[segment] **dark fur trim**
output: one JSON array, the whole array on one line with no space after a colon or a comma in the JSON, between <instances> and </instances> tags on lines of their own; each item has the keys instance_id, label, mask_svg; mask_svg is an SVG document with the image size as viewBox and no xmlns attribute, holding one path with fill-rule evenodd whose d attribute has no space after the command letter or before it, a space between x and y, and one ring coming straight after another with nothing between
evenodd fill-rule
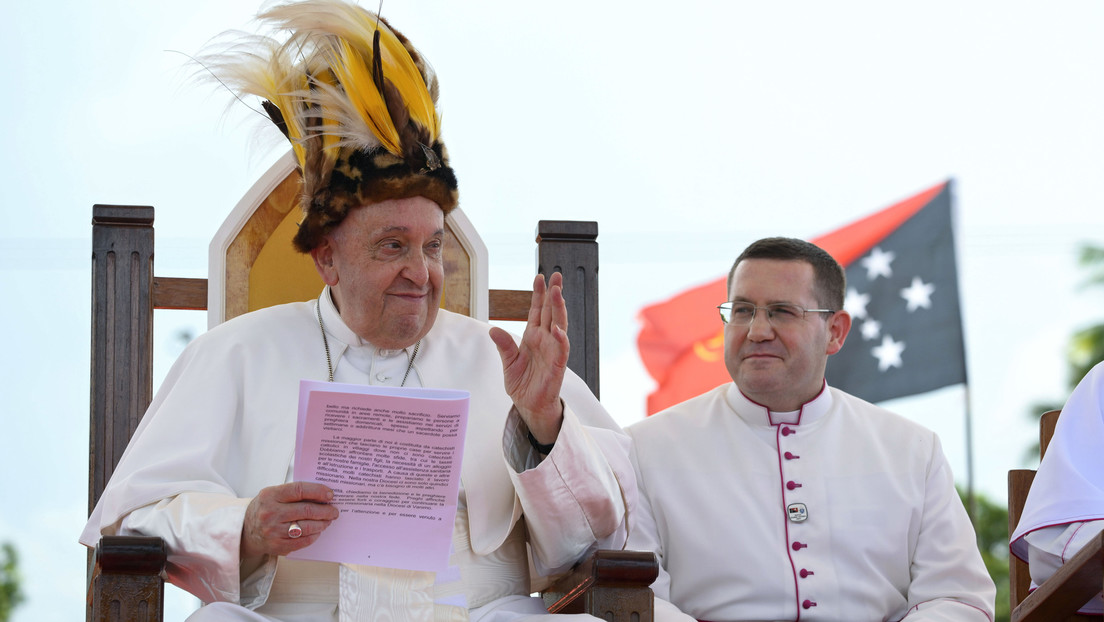
<instances>
[{"instance_id":1,"label":"dark fur trim","mask_svg":"<svg viewBox=\"0 0 1104 622\"><path fill-rule=\"evenodd\" d=\"M436 203L446 215L458 204L457 178L448 163L447 152L439 141L431 151L438 159L437 168L431 168L425 153L414 154L402 160L383 150L371 154L360 151L344 151L335 165L327 187L312 197L304 195L301 199L304 218L293 241L297 251L308 253L322 242L323 237L339 225L353 209L391 200L422 196Z\"/></svg>"}]
</instances>

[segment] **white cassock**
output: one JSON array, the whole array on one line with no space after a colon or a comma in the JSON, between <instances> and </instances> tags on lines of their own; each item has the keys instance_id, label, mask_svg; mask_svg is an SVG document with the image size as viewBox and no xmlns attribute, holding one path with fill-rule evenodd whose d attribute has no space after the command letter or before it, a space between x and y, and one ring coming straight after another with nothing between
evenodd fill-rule
<instances>
[{"instance_id":1,"label":"white cassock","mask_svg":"<svg viewBox=\"0 0 1104 622\"><path fill-rule=\"evenodd\" d=\"M988 622L993 618L995 590L976 545L974 530L954 487L952 474L935 433L888 411L826 386L818 396L793 413L773 413L746 398L732 382L631 425L642 510L636 511L628 547L655 550L661 559L662 573L653 588L657 594L695 618L714 622L780 620L863 622L886 620Z\"/></svg>"},{"instance_id":2,"label":"white cassock","mask_svg":"<svg viewBox=\"0 0 1104 622\"><path fill-rule=\"evenodd\" d=\"M470 391L471 397L461 477L461 492L448 573L424 573L273 558L239 559L240 536L247 503L263 488L290 480L300 379L327 380L328 366L314 301L272 307L233 319L198 337L180 356L157 393L86 526L80 541L93 547L101 535L139 533L164 537L169 547L168 579L208 603L189 619L265 620L465 620L508 620L543 611L539 600L528 596L591 549L623 547L626 536L626 507L635 503L636 486L628 454L629 441L578 377L568 371L561 394L565 404L564 422L553 450L542 462L527 440L525 427L504 390L501 360L484 323L442 310L420 346L406 385ZM358 338L340 319L326 289L320 300L336 382L399 386L411 353L379 350ZM531 577L529 547L536 574Z\"/></svg>"},{"instance_id":3,"label":"white cassock","mask_svg":"<svg viewBox=\"0 0 1104 622\"><path fill-rule=\"evenodd\" d=\"M1048 578L1063 564L1104 528L1104 403L1104 361L1094 366L1078 384L1067 400L1032 484L1019 522L1011 537L1010 550L1017 557L1028 562L1033 584L1037 585ZM1081 613L1104 613L1104 599L1098 594L1082 608Z\"/></svg>"}]
</instances>

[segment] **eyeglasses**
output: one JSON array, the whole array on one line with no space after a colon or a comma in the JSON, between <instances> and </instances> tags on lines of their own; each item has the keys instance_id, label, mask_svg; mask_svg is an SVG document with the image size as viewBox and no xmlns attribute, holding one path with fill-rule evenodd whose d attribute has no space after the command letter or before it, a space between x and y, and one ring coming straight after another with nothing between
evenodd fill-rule
<instances>
[{"instance_id":1,"label":"eyeglasses","mask_svg":"<svg viewBox=\"0 0 1104 622\"><path fill-rule=\"evenodd\" d=\"M808 309L795 304L785 303L776 303L763 306L758 306L745 302L733 302L729 301L717 306L723 323L741 326L748 326L753 322L757 309L763 309L766 313L767 321L774 327L780 327L792 324L804 319L807 313L836 313L829 309Z\"/></svg>"}]
</instances>

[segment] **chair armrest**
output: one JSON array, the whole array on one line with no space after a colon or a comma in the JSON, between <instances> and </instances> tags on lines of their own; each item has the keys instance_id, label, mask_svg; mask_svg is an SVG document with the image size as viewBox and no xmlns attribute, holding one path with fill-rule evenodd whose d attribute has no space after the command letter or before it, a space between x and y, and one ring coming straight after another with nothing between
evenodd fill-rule
<instances>
[{"instance_id":1,"label":"chair armrest","mask_svg":"<svg viewBox=\"0 0 1104 622\"><path fill-rule=\"evenodd\" d=\"M598 550L580 562L569 572L541 595L550 613L586 613L613 622L627 622L631 620L642 622L652 622L654 602L653 593L649 587L658 575L658 562L654 553L638 551Z\"/></svg>"},{"instance_id":2,"label":"chair armrest","mask_svg":"<svg viewBox=\"0 0 1104 622\"><path fill-rule=\"evenodd\" d=\"M87 621L92 622L158 622L163 619L164 596L164 583L161 575L167 559L167 551L164 541L158 537L122 536L103 536L93 554L87 598Z\"/></svg>"},{"instance_id":3,"label":"chair armrest","mask_svg":"<svg viewBox=\"0 0 1104 622\"><path fill-rule=\"evenodd\" d=\"M1064 620L1072 615L1104 587L1104 532L1103 531L1084 546L1076 555L1064 564L1047 580L1023 600L1013 611L1011 617L1012 622L1052 622L1056 620Z\"/></svg>"}]
</instances>

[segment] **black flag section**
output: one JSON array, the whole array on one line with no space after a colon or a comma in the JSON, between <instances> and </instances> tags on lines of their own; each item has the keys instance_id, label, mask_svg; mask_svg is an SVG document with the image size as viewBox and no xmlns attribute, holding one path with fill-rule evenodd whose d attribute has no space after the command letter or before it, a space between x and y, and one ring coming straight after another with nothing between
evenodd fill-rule
<instances>
[{"instance_id":1,"label":"black flag section","mask_svg":"<svg viewBox=\"0 0 1104 622\"><path fill-rule=\"evenodd\" d=\"M854 258L845 266L847 281L846 309L852 314L853 324L843 349L829 359L826 374L828 384L871 402L876 402L930 391L951 385L967 383L952 216L952 182L947 182L932 198L899 223L892 224L873 236L859 236L858 247L828 250L838 259L842 256ZM888 213L899 205L883 211Z\"/></svg>"}]
</instances>

